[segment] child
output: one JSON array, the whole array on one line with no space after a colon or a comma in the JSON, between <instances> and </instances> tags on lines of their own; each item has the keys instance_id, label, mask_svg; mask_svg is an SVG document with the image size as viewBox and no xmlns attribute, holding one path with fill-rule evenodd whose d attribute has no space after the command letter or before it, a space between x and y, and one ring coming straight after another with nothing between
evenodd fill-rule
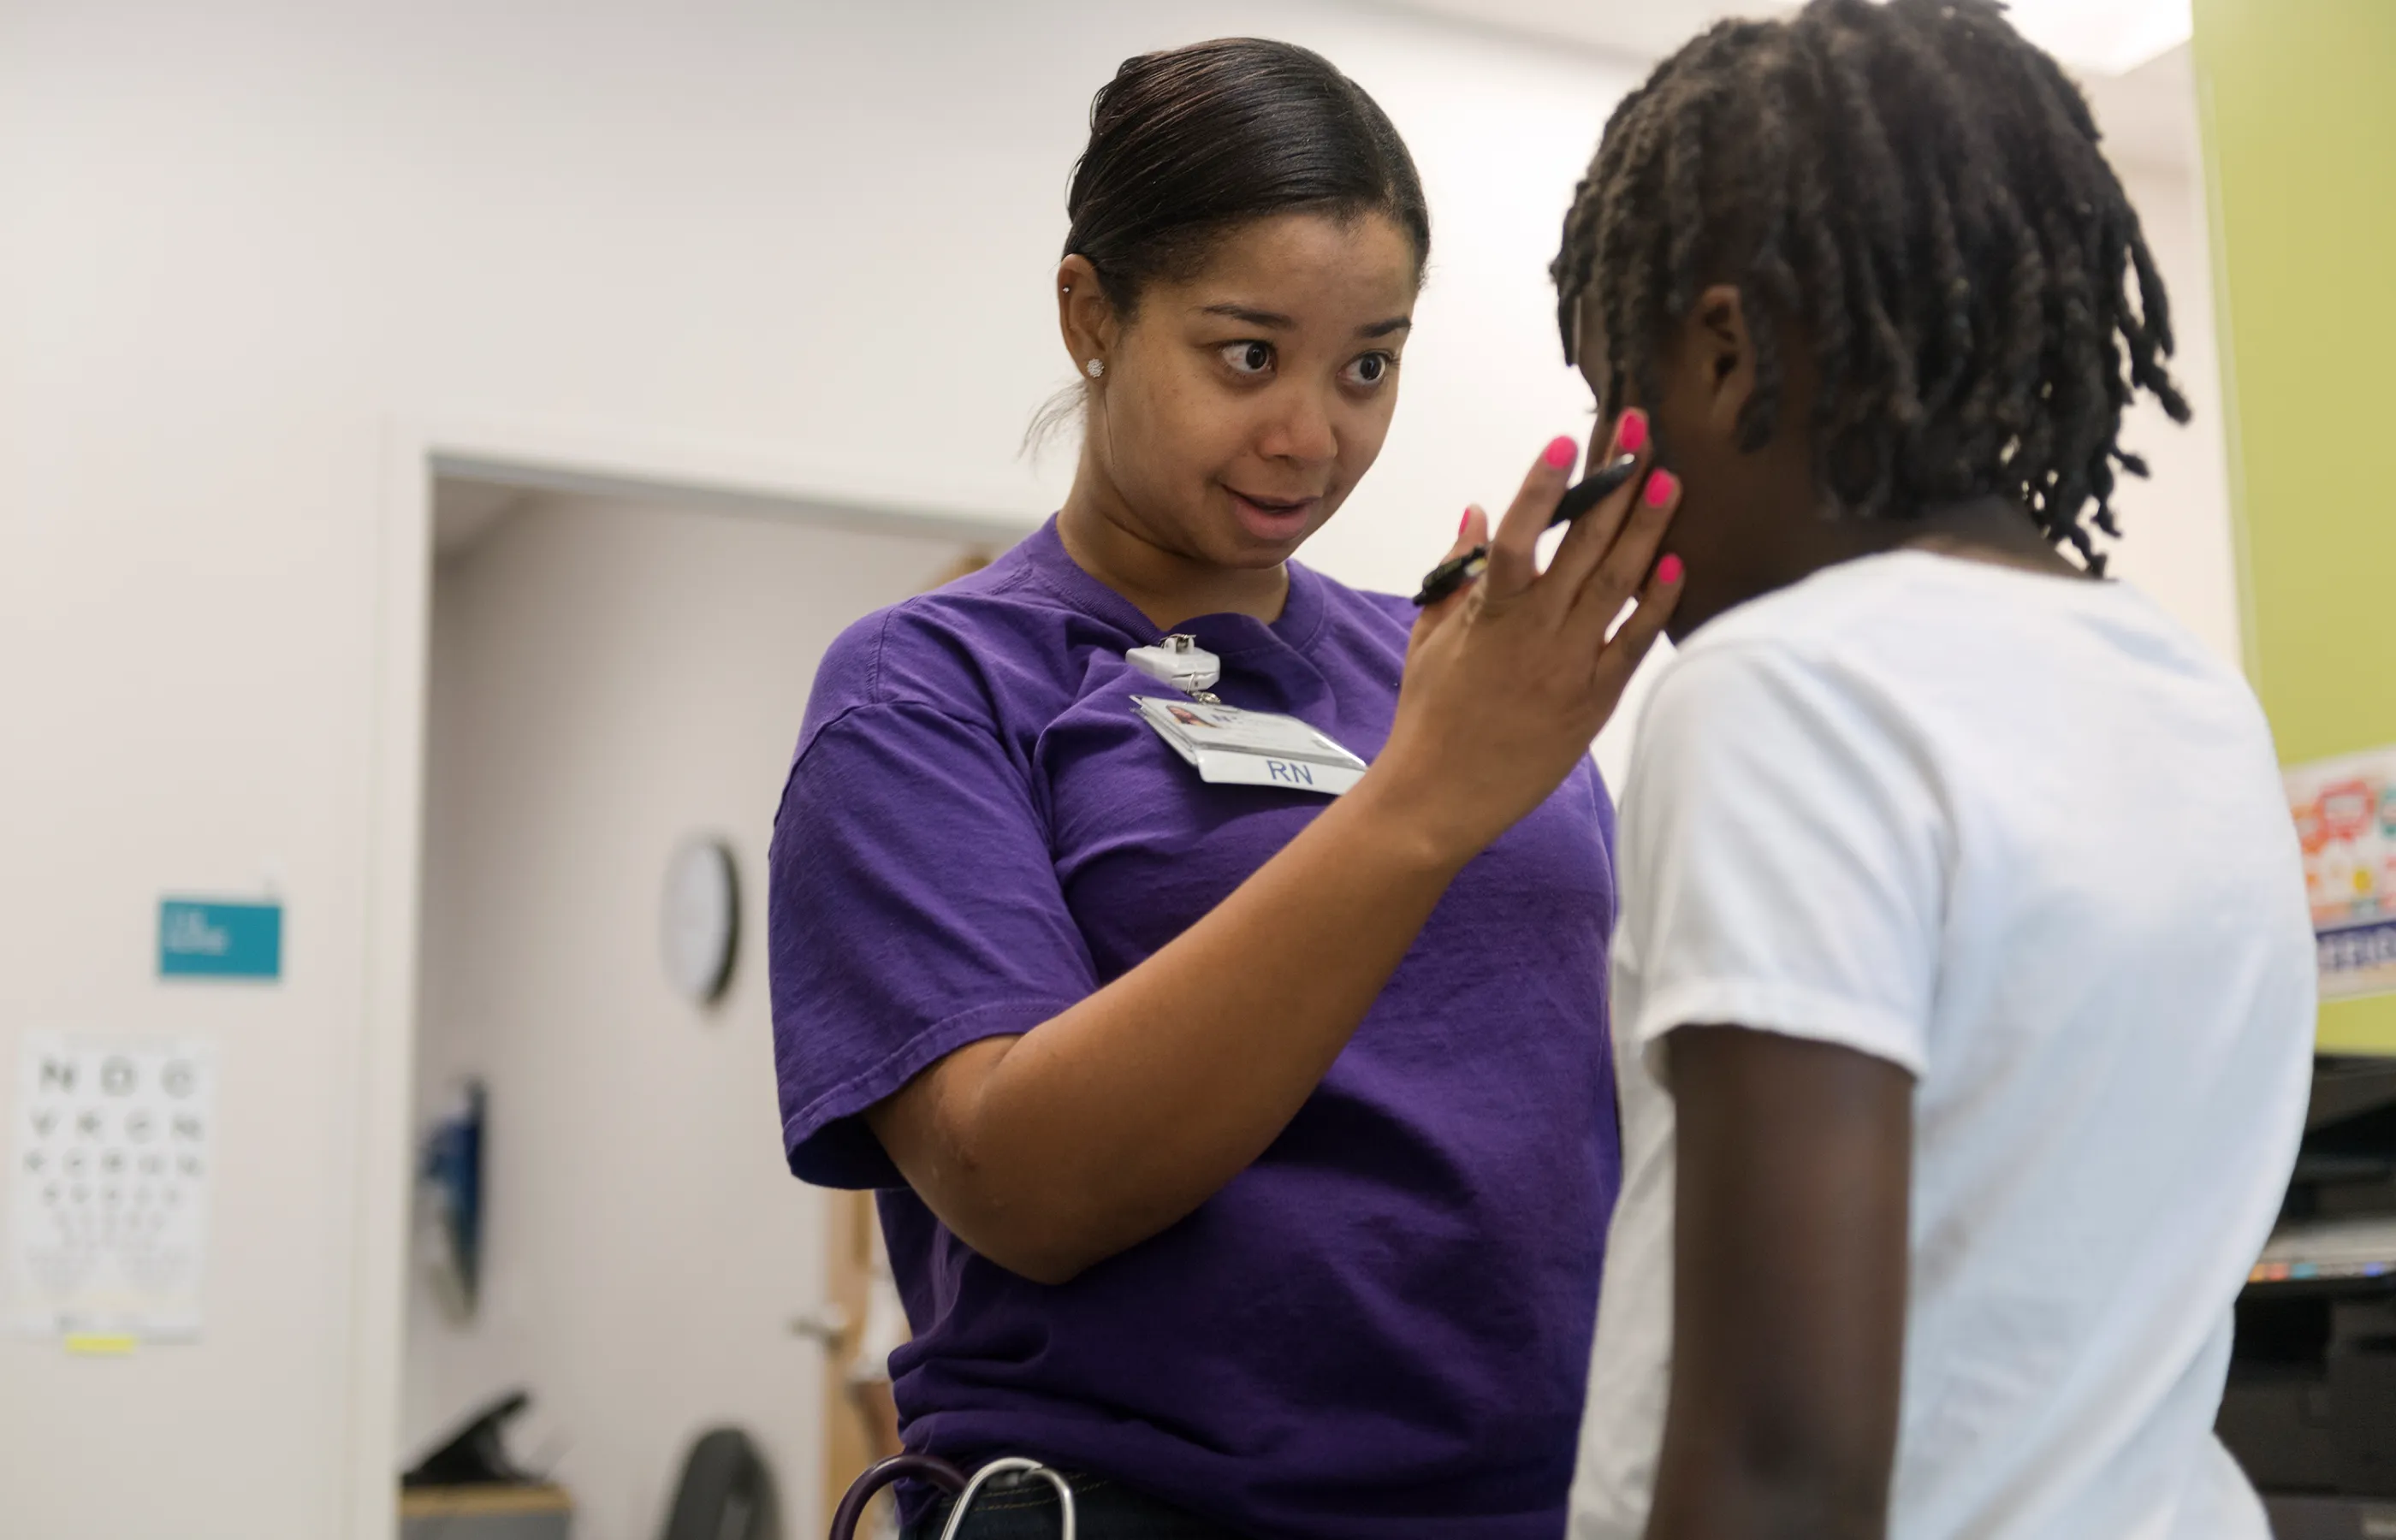
<instances>
[{"instance_id":1,"label":"child","mask_svg":"<svg viewBox=\"0 0 2396 1540\"><path fill-rule=\"evenodd\" d=\"M1790 21L1720 25L1667 62L1617 110L1570 217L1555 270L1566 341L1624 442L1648 438L1684 489L1665 549L1686 563L1674 661L1645 709L1624 800L1614 995L1627 1171L1609 1245L1571 1521L1575 1537L2265 1536L2261 1506L2210 1432L2230 1351L2232 1304L2282 1200L2307 1099L2313 968L2299 865L2266 724L2243 681L2135 589L2102 580L2114 467L2144 471L2116 443L2123 404L2143 388L2181 420L2163 291L2082 97L1986 0L1817 0Z\"/></svg>"}]
</instances>

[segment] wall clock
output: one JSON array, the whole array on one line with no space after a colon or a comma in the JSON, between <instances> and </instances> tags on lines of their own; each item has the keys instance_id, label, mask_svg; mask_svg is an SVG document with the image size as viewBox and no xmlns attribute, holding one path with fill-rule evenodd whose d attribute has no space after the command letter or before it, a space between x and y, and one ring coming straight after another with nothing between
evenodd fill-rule
<instances>
[{"instance_id":1,"label":"wall clock","mask_svg":"<svg viewBox=\"0 0 2396 1540\"><path fill-rule=\"evenodd\" d=\"M737 870L729 845L712 836L696 835L686 839L675 850L667 869L661 906L661 943L667 976L675 992L695 1003L709 1003L722 995L729 982L737 949L739 907Z\"/></svg>"}]
</instances>

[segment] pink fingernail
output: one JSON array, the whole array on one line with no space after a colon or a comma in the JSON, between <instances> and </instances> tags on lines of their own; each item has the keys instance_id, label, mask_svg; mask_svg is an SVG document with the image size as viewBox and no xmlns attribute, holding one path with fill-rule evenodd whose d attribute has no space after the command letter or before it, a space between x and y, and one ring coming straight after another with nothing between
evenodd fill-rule
<instances>
[{"instance_id":1,"label":"pink fingernail","mask_svg":"<svg viewBox=\"0 0 2396 1540\"><path fill-rule=\"evenodd\" d=\"M1661 585L1670 586L1679 582L1684 573L1684 564L1677 555L1667 554L1657 563L1655 575Z\"/></svg>"},{"instance_id":2,"label":"pink fingernail","mask_svg":"<svg viewBox=\"0 0 2396 1540\"><path fill-rule=\"evenodd\" d=\"M1577 445L1575 440L1568 436L1559 436L1550 443L1543 454L1544 462L1552 469L1570 469L1577 457Z\"/></svg>"},{"instance_id":3,"label":"pink fingernail","mask_svg":"<svg viewBox=\"0 0 2396 1540\"><path fill-rule=\"evenodd\" d=\"M1458 534L1460 538L1469 528L1472 511L1468 507L1460 520Z\"/></svg>"},{"instance_id":4,"label":"pink fingernail","mask_svg":"<svg viewBox=\"0 0 2396 1540\"><path fill-rule=\"evenodd\" d=\"M1644 446L1648 435L1647 422L1644 412L1634 408L1624 411L1617 424L1617 436L1619 448L1626 453L1636 453Z\"/></svg>"},{"instance_id":5,"label":"pink fingernail","mask_svg":"<svg viewBox=\"0 0 2396 1540\"><path fill-rule=\"evenodd\" d=\"M1671 501L1680 487L1677 480L1669 471L1657 470L1651 474L1645 486L1644 499L1652 507L1662 507Z\"/></svg>"}]
</instances>

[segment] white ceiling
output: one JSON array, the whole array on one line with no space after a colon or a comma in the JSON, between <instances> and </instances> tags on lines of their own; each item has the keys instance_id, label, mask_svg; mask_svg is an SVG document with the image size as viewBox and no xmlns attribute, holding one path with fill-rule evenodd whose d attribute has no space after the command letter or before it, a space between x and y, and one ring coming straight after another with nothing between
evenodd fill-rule
<instances>
[{"instance_id":1,"label":"white ceiling","mask_svg":"<svg viewBox=\"0 0 2396 1540\"><path fill-rule=\"evenodd\" d=\"M1543 39L1564 41L1643 60L1659 60L1721 18L1738 15L1772 16L1796 8L1785 0L1759 0L1748 6L1724 5L1716 0L1639 0L1634 5L1617 0L1379 0L1394 8L1408 9Z\"/></svg>"},{"instance_id":2,"label":"white ceiling","mask_svg":"<svg viewBox=\"0 0 2396 1540\"><path fill-rule=\"evenodd\" d=\"M1732 17L1774 18L1799 9L1799 0L1395 0L1407 7L1644 58L1660 57L1717 20ZM2090 73L2123 73L2188 39L2190 26L2190 0L2006 0L2011 19L2023 33L2066 61Z\"/></svg>"},{"instance_id":3,"label":"white ceiling","mask_svg":"<svg viewBox=\"0 0 2396 1540\"><path fill-rule=\"evenodd\" d=\"M2089 94L2113 159L2131 164L2192 166L2198 162L2197 124L2186 33L2187 0L2013 0L2013 16L2025 32L2061 57ZM1642 62L1659 60L1724 16L1782 16L1798 8L1793 0L1367 0L1373 3L1547 42L1562 42Z\"/></svg>"}]
</instances>

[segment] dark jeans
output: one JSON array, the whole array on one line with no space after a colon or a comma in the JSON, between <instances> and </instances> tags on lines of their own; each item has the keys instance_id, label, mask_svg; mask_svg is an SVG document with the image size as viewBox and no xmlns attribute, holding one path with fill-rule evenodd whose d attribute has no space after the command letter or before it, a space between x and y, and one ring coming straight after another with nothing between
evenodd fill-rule
<instances>
[{"instance_id":1,"label":"dark jeans","mask_svg":"<svg viewBox=\"0 0 2396 1540\"><path fill-rule=\"evenodd\" d=\"M1085 1540L1245 1540L1236 1532L1146 1496L1108 1479L1074 1475L1069 1479L1075 1495L1078 1534ZM1045 1478L1034 1477L1026 1482L1013 1477L997 1477L978 1495L960 1533L960 1540L1056 1540L1061 1533L1061 1516L1056 1493ZM952 1499L943 1495L902 1533L902 1540L938 1540L953 1507Z\"/></svg>"}]
</instances>

